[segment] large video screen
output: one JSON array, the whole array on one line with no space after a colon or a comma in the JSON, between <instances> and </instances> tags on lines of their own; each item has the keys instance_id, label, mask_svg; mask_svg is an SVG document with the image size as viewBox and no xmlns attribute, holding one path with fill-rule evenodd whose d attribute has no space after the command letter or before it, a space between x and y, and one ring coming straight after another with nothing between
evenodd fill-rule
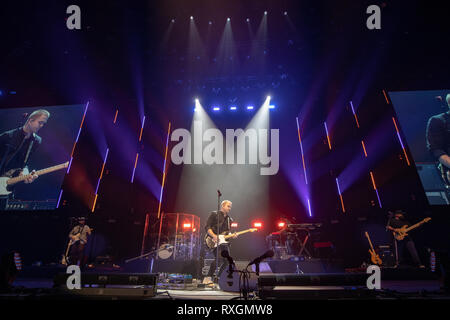
<instances>
[{"instance_id":1,"label":"large video screen","mask_svg":"<svg viewBox=\"0 0 450 320\"><path fill-rule=\"evenodd\" d=\"M72 151L80 126L86 105L68 105L66 106L50 106L4 109L0 109L0 210L47 210L56 208L61 186L68 167Z\"/></svg>"},{"instance_id":2,"label":"large video screen","mask_svg":"<svg viewBox=\"0 0 450 320\"><path fill-rule=\"evenodd\" d=\"M390 97L408 146L413 157L423 187L430 205L449 205L450 201L450 109L450 90L437 90L430 91L389 92Z\"/></svg>"}]
</instances>

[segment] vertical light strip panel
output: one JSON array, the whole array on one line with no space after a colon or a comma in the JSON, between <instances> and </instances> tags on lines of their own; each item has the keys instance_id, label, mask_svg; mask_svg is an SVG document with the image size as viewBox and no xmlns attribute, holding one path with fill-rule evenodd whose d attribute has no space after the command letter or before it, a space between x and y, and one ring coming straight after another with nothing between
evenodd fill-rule
<instances>
[{"instance_id":1,"label":"vertical light strip panel","mask_svg":"<svg viewBox=\"0 0 450 320\"><path fill-rule=\"evenodd\" d=\"M342 194L341 193L339 182L337 177L336 180L336 181L338 192L340 199L343 213L345 213L345 208Z\"/></svg>"},{"instance_id":2,"label":"vertical light strip panel","mask_svg":"<svg viewBox=\"0 0 450 320\"><path fill-rule=\"evenodd\" d=\"M389 101L386 93L384 89L382 91L384 95L385 99L387 103L388 105L389 103Z\"/></svg>"},{"instance_id":3,"label":"vertical light strip panel","mask_svg":"<svg viewBox=\"0 0 450 320\"><path fill-rule=\"evenodd\" d=\"M381 209L382 207L382 206L378 191L376 186L374 177L372 171L370 171L370 174L374 190L375 190L378 200L378 202Z\"/></svg>"},{"instance_id":4,"label":"vertical light strip panel","mask_svg":"<svg viewBox=\"0 0 450 320\"><path fill-rule=\"evenodd\" d=\"M393 122L397 133L397 136L399 140L401 146L408 166L410 166L410 162L404 146L400 135L398 127L396 121L394 117L392 117Z\"/></svg>"},{"instance_id":5,"label":"vertical light strip panel","mask_svg":"<svg viewBox=\"0 0 450 320\"><path fill-rule=\"evenodd\" d=\"M299 124L298 119L298 117L296 117L296 120L298 132L299 141L301 152L302 161L303 169L304 173L305 183L308 184L307 176L306 174L306 170L304 154L301 137Z\"/></svg>"},{"instance_id":6,"label":"vertical light strip panel","mask_svg":"<svg viewBox=\"0 0 450 320\"><path fill-rule=\"evenodd\" d=\"M114 118L113 123L116 124L118 114L118 110L117 108L115 114Z\"/></svg>"},{"instance_id":7,"label":"vertical light strip panel","mask_svg":"<svg viewBox=\"0 0 450 320\"><path fill-rule=\"evenodd\" d=\"M167 157L168 151L169 139L171 128L171 124L169 121L168 131L166 141L165 155L164 159L163 172L163 177L161 187L159 202L158 210L157 214L157 218L159 219L161 210L162 200L163 192L165 183L166 173L166 167Z\"/></svg>"},{"instance_id":8,"label":"vertical light strip panel","mask_svg":"<svg viewBox=\"0 0 450 320\"><path fill-rule=\"evenodd\" d=\"M87 111L89 104L89 100L86 105L85 109L80 126L77 136L77 137L73 146L70 158L68 169L66 173L67 174L69 173L71 166L73 158L73 156L75 149L76 146L82 129Z\"/></svg>"},{"instance_id":9,"label":"vertical light strip panel","mask_svg":"<svg viewBox=\"0 0 450 320\"><path fill-rule=\"evenodd\" d=\"M59 207L60 202L62 194L63 194L63 189L61 189L58 199L56 207L57 210Z\"/></svg>"},{"instance_id":10,"label":"vertical light strip panel","mask_svg":"<svg viewBox=\"0 0 450 320\"><path fill-rule=\"evenodd\" d=\"M331 144L330 140L327 126L326 122L325 121L324 124L324 125L326 133L328 144L330 151L332 148L331 149Z\"/></svg>"},{"instance_id":11,"label":"vertical light strip panel","mask_svg":"<svg viewBox=\"0 0 450 320\"><path fill-rule=\"evenodd\" d=\"M135 164L134 165L131 179L131 183L134 183L134 179L137 166L138 159L139 157L139 153L137 152L135 160ZM140 142L142 141L142 137L144 126L145 121L145 117L144 115L141 124L140 134L139 135L138 142Z\"/></svg>"},{"instance_id":12,"label":"vertical light strip panel","mask_svg":"<svg viewBox=\"0 0 450 320\"><path fill-rule=\"evenodd\" d=\"M354 109L352 101L350 101L350 103L352 111L353 114L356 122L357 128L360 128L359 122L356 114Z\"/></svg>"},{"instance_id":13,"label":"vertical light strip panel","mask_svg":"<svg viewBox=\"0 0 450 320\"><path fill-rule=\"evenodd\" d=\"M366 158L368 157L364 142L363 139L361 142L364 154Z\"/></svg>"},{"instance_id":14,"label":"vertical light strip panel","mask_svg":"<svg viewBox=\"0 0 450 320\"><path fill-rule=\"evenodd\" d=\"M308 204L309 216L312 217L312 212L311 208L310 199L308 198L307 200Z\"/></svg>"},{"instance_id":15,"label":"vertical light strip panel","mask_svg":"<svg viewBox=\"0 0 450 320\"><path fill-rule=\"evenodd\" d=\"M91 211L94 212L96 203L97 202L98 194L98 190L100 183L101 179L102 179L105 166L109 152L109 148L107 148L102 167L101 171L97 184L96 188L94 202Z\"/></svg>"},{"instance_id":16,"label":"vertical light strip panel","mask_svg":"<svg viewBox=\"0 0 450 320\"><path fill-rule=\"evenodd\" d=\"M145 116L143 116L141 128L139 138L139 142L141 142L142 138L143 131L144 127L145 120Z\"/></svg>"},{"instance_id":17,"label":"vertical light strip panel","mask_svg":"<svg viewBox=\"0 0 450 320\"><path fill-rule=\"evenodd\" d=\"M136 154L135 163L133 169L131 180L131 183L134 183L134 178L137 165L139 154L139 153Z\"/></svg>"}]
</instances>

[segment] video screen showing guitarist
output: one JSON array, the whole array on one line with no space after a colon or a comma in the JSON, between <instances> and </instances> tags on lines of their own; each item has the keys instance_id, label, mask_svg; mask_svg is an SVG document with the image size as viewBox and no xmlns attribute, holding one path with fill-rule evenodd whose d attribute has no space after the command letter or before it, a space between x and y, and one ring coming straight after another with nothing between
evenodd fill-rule
<instances>
[{"instance_id":1,"label":"video screen showing guitarist","mask_svg":"<svg viewBox=\"0 0 450 320\"><path fill-rule=\"evenodd\" d=\"M207 234L206 237L207 240L212 240L217 243L218 239L218 235L225 234L229 234L232 220L229 214L232 208L232 202L228 200L224 200L221 204L221 208L218 213L215 211L210 214L207 220L205 228ZM225 250L229 251L230 244L228 243L216 246L211 250L215 258L217 254L217 250L219 250L219 259L220 267L217 276L219 276L224 269L228 266L228 260L222 257L221 252ZM203 284L208 285L214 284L212 278L215 272L216 268L216 259L214 259L210 266L207 276L203 279ZM233 234L232 238L237 238L237 234Z\"/></svg>"},{"instance_id":2,"label":"video screen showing guitarist","mask_svg":"<svg viewBox=\"0 0 450 320\"><path fill-rule=\"evenodd\" d=\"M36 133L44 127L50 117L50 113L47 110L41 109L33 112L29 115L24 125L18 128L4 132L0 134L0 176L14 177L17 176L25 176L31 174L23 181L26 183L33 183L38 177L34 170L29 173L29 164L33 154L42 142L42 138ZM0 207L6 201L4 196L0 195ZM14 197L14 192L8 196Z\"/></svg>"},{"instance_id":3,"label":"video screen showing guitarist","mask_svg":"<svg viewBox=\"0 0 450 320\"><path fill-rule=\"evenodd\" d=\"M434 159L438 161L442 176L447 185L450 189L450 94L446 94L446 99L447 105L449 108L446 112L433 116L428 121L426 133L427 143L427 147Z\"/></svg>"},{"instance_id":4,"label":"video screen showing guitarist","mask_svg":"<svg viewBox=\"0 0 450 320\"><path fill-rule=\"evenodd\" d=\"M410 255L415 266L419 268L426 268L421 262L418 254L416 248L415 244L410 235L406 235L402 240L393 240L396 242L398 263L400 265L404 264L404 252L406 247ZM393 232L394 239L396 234L402 227L407 226L407 227L412 225L407 221L405 217L405 213L401 210L397 210L389 220L386 228Z\"/></svg>"},{"instance_id":5,"label":"video screen showing guitarist","mask_svg":"<svg viewBox=\"0 0 450 320\"><path fill-rule=\"evenodd\" d=\"M85 266L87 262L87 257L85 253L86 246L88 242L89 237L92 233L92 229L86 224L86 217L79 217L77 225L73 227L69 234L69 264L76 264L81 267Z\"/></svg>"}]
</instances>

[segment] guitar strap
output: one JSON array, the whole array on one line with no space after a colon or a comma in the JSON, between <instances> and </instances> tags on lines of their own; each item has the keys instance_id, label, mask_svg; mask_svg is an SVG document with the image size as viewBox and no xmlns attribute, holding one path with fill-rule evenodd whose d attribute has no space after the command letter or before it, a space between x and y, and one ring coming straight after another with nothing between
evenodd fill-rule
<instances>
[{"instance_id":1,"label":"guitar strap","mask_svg":"<svg viewBox=\"0 0 450 320\"><path fill-rule=\"evenodd\" d=\"M34 140L30 140L32 141L29 144L29 145L24 161L24 166L26 165L28 158L34 142Z\"/></svg>"}]
</instances>

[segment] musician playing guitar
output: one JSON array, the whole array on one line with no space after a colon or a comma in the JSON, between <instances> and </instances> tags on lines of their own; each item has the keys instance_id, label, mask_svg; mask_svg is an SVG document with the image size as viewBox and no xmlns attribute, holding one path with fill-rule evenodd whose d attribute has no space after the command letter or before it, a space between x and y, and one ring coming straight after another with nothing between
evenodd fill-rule
<instances>
[{"instance_id":1,"label":"musician playing guitar","mask_svg":"<svg viewBox=\"0 0 450 320\"><path fill-rule=\"evenodd\" d=\"M427 147L432 156L439 162L439 167L442 177L450 190L450 94L446 94L446 100L449 110L446 112L433 116L428 120L426 132Z\"/></svg>"},{"instance_id":2,"label":"musician playing guitar","mask_svg":"<svg viewBox=\"0 0 450 320\"><path fill-rule=\"evenodd\" d=\"M47 122L51 114L47 110L41 109L31 113L23 126L0 134L0 176L9 175L7 176L27 175L30 173L28 167L29 161L32 155L43 140L37 133ZM25 183L32 183L38 177L33 170L29 176L25 179ZM6 200L2 199L0 202L0 206L5 205Z\"/></svg>"},{"instance_id":3,"label":"musician playing guitar","mask_svg":"<svg viewBox=\"0 0 450 320\"><path fill-rule=\"evenodd\" d=\"M414 264L419 268L426 268L421 262L414 243L412 239L409 235L403 236L401 232L402 227L411 225L405 218L405 213L401 210L395 210L393 217L390 218L388 222L386 229L392 231L393 235L397 240L395 240L396 242L398 253L398 258L399 262L403 262L403 258L404 248L407 248L412 259ZM397 241L402 238L404 240Z\"/></svg>"},{"instance_id":4,"label":"musician playing guitar","mask_svg":"<svg viewBox=\"0 0 450 320\"><path fill-rule=\"evenodd\" d=\"M70 248L69 254L70 258L70 264L76 264L82 267L86 264L85 247L88 241L88 238L92 231L90 227L86 224L86 220L83 216L78 219L78 224L70 231L69 236L70 240L69 244Z\"/></svg>"},{"instance_id":5,"label":"musician playing guitar","mask_svg":"<svg viewBox=\"0 0 450 320\"><path fill-rule=\"evenodd\" d=\"M228 215L231 210L232 206L232 202L228 200L221 201L221 207L218 213L215 211L210 214L206 223L205 229L207 233L207 236L211 237L216 243L218 240L218 235L229 233L232 218ZM203 283L208 285L212 284L212 277L214 274L216 267L216 259L210 265L209 271L206 277L204 278ZM220 253L225 250L229 251L229 244L227 243L216 246L212 251L215 258L218 249ZM226 268L228 264L228 260L223 258L219 253L220 265L219 272L217 276ZM233 234L232 238L237 238L237 234ZM219 227L219 230L216 229Z\"/></svg>"}]
</instances>

